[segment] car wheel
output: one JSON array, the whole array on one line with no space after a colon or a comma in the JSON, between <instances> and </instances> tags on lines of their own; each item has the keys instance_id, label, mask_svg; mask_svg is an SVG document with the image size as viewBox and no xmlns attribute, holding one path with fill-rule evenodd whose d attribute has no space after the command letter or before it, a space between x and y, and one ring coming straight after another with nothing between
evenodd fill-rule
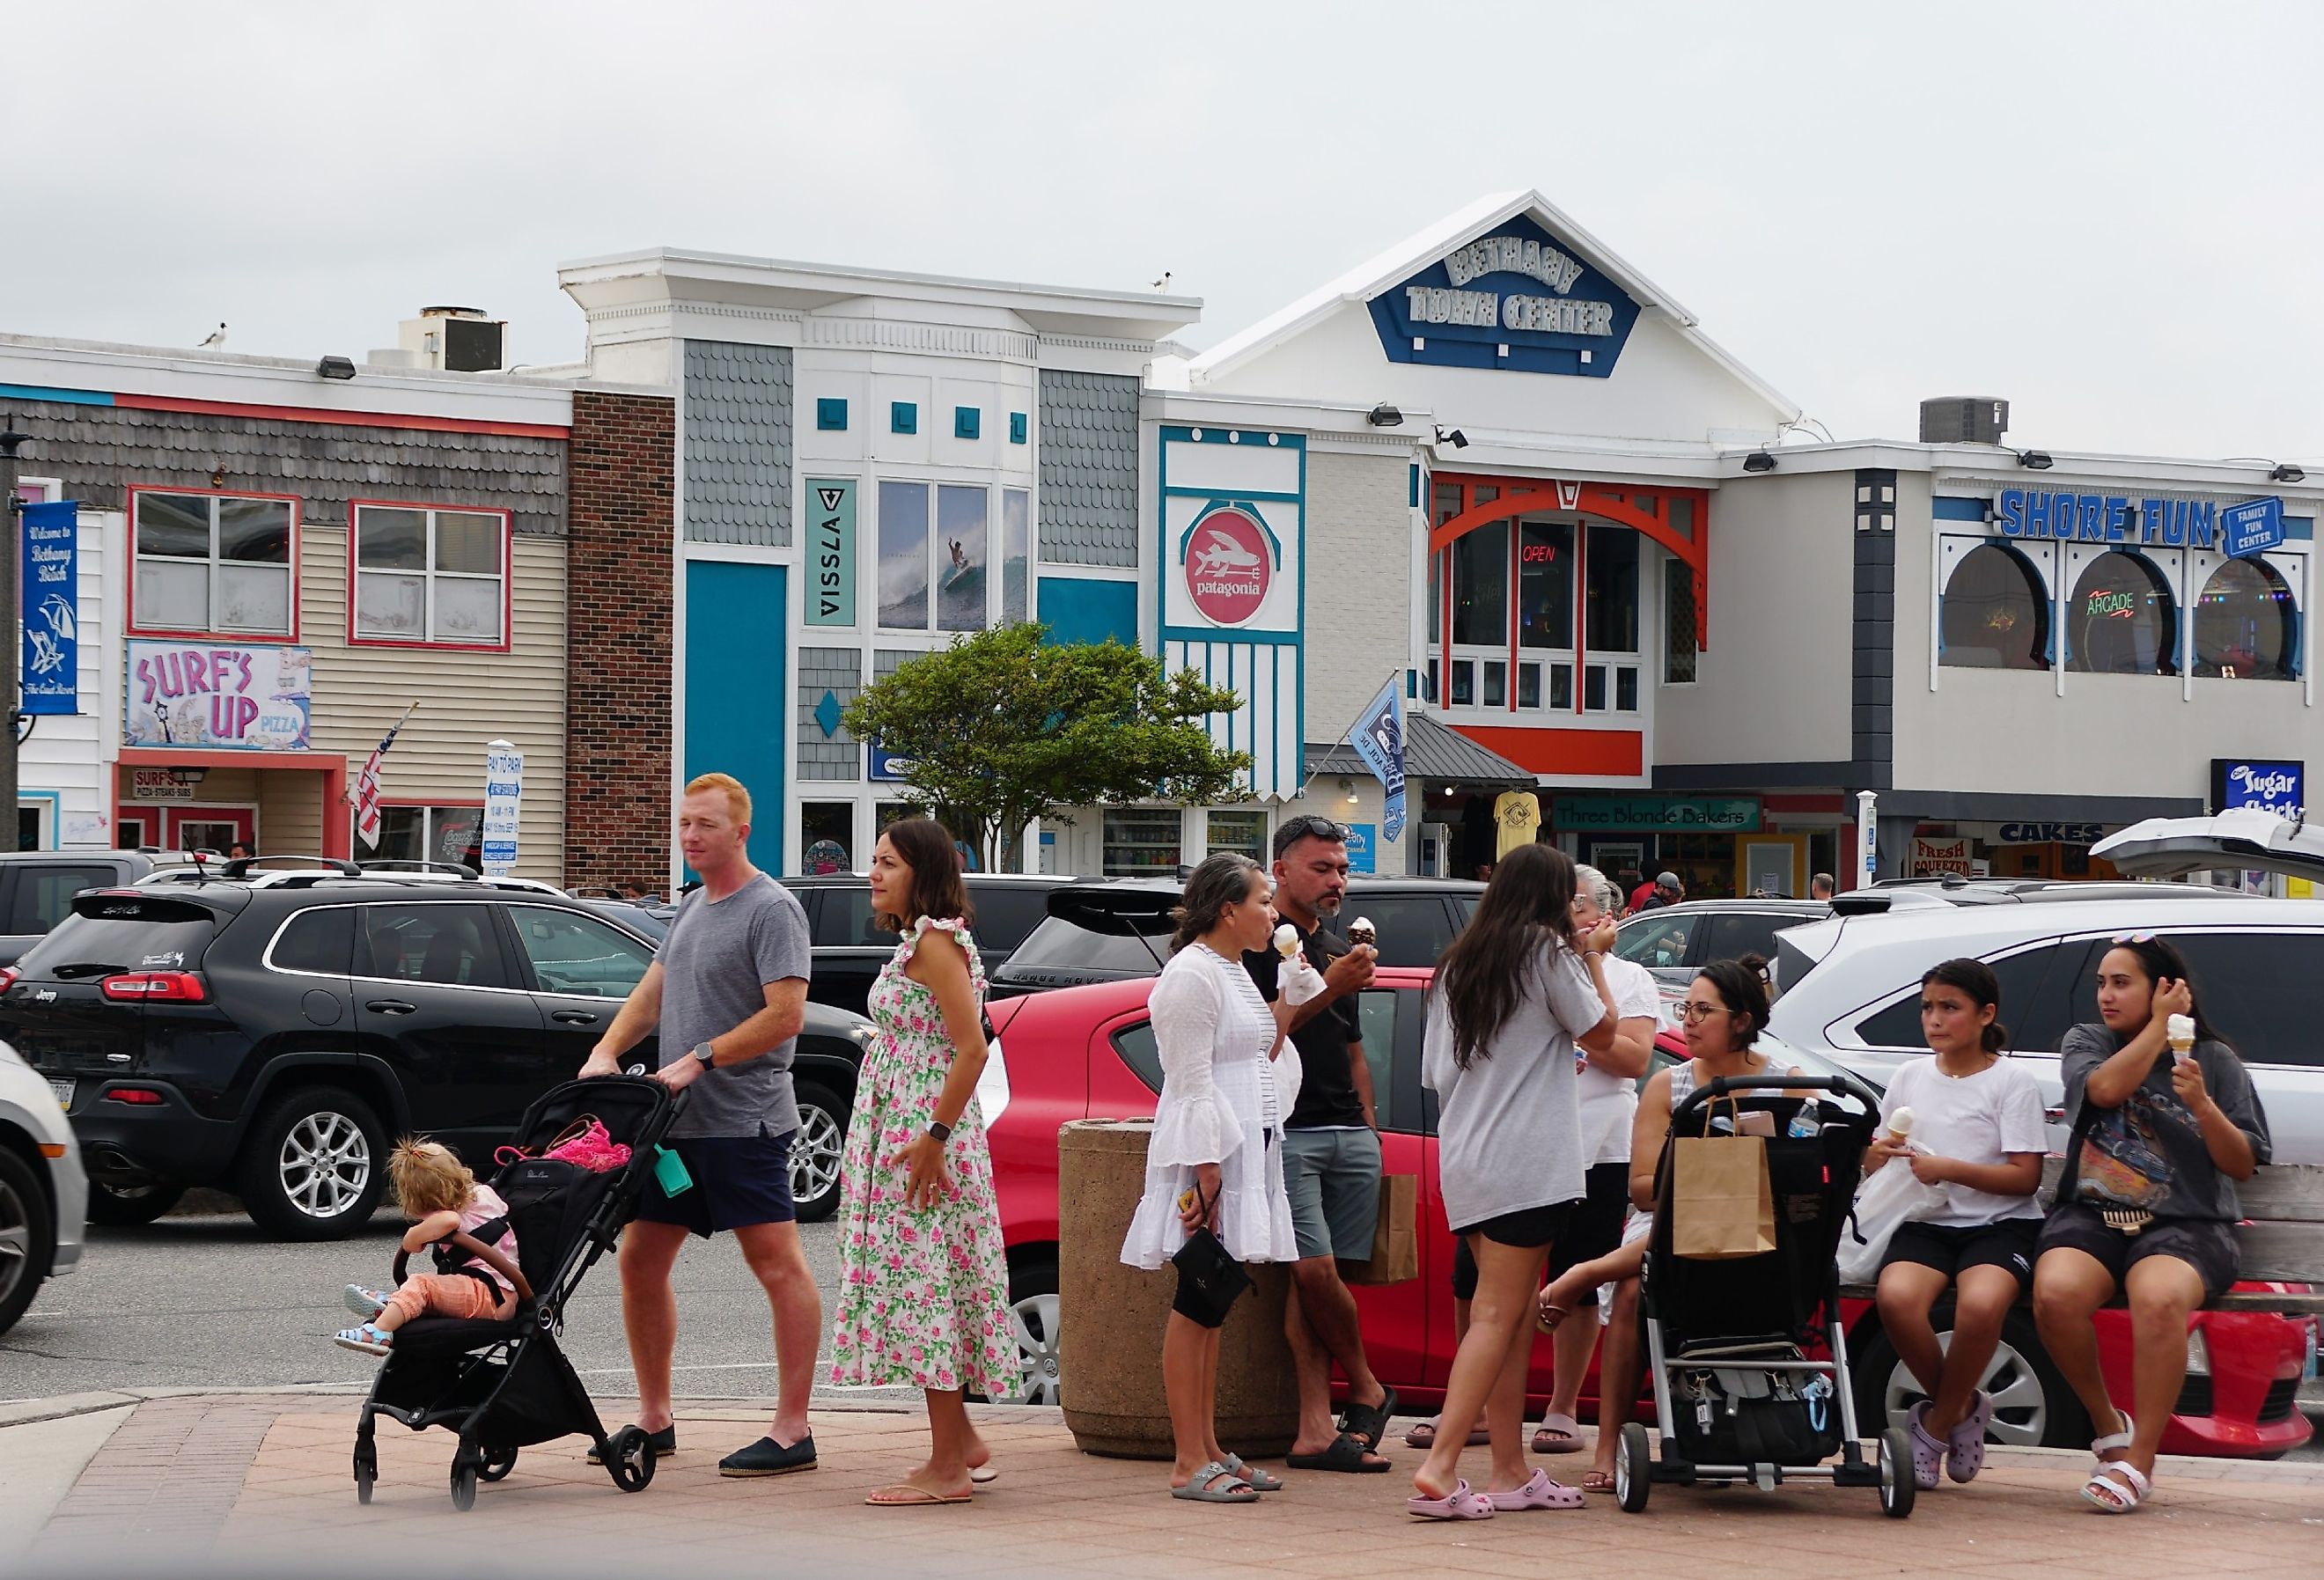
<instances>
[{"instance_id":1,"label":"car wheel","mask_svg":"<svg viewBox=\"0 0 2324 1580\"><path fill-rule=\"evenodd\" d=\"M1054 1261L1028 1262L1011 1273L1010 1289L1011 1328L1017 1348L1019 1381L1003 1402L1056 1405L1060 1403L1061 1374L1059 1357L1060 1306L1058 1268Z\"/></svg>"},{"instance_id":2,"label":"car wheel","mask_svg":"<svg viewBox=\"0 0 2324 1580\"><path fill-rule=\"evenodd\" d=\"M2029 1313L2014 1309L2005 1320L2002 1337L1978 1386L1992 1397L1995 1411L1987 1434L1990 1442L2020 1446L2079 1447L2089 1441L2088 1417L2043 1351ZM1876 1327L1855 1370L1859 1431L1875 1437L1885 1428L1908 1426L1908 1411L1927 1396L1876 1321ZM1940 1304L1933 1315L1941 1346L1950 1347L1951 1314L1949 1302Z\"/></svg>"},{"instance_id":3,"label":"car wheel","mask_svg":"<svg viewBox=\"0 0 2324 1580\"><path fill-rule=\"evenodd\" d=\"M89 1183L87 1215L89 1223L110 1227L125 1227L147 1225L169 1212L184 1196L184 1187L159 1184L138 1186L113 1185L92 1179Z\"/></svg>"},{"instance_id":4,"label":"car wheel","mask_svg":"<svg viewBox=\"0 0 2324 1580\"><path fill-rule=\"evenodd\" d=\"M842 1164L850 1108L827 1088L811 1083L798 1083L795 1092L801 1123L790 1147L791 1189L798 1221L819 1223L836 1212L841 1190Z\"/></svg>"},{"instance_id":5,"label":"car wheel","mask_svg":"<svg viewBox=\"0 0 2324 1580\"><path fill-rule=\"evenodd\" d=\"M0 1147L0 1333L7 1332L28 1308L49 1268L53 1252L55 1227L46 1188L32 1166L15 1151Z\"/></svg>"},{"instance_id":6,"label":"car wheel","mask_svg":"<svg viewBox=\"0 0 2324 1580\"><path fill-rule=\"evenodd\" d=\"M338 1088L315 1087L295 1092L265 1109L246 1137L237 1170L240 1195L253 1220L274 1239L294 1241L341 1239L358 1231L371 1215L385 1187L385 1134L370 1105L354 1094Z\"/></svg>"}]
</instances>

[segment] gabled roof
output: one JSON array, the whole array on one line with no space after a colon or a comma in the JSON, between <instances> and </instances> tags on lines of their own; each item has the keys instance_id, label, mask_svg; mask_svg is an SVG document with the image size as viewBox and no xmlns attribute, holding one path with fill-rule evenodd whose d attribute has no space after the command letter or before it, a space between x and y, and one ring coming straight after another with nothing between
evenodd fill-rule
<instances>
[{"instance_id":1,"label":"gabled roof","mask_svg":"<svg viewBox=\"0 0 2324 1580\"><path fill-rule=\"evenodd\" d=\"M1471 241L1480 238L1517 215L1527 215L1568 245L1581 259L1618 285L1647 313L1669 322L1686 339L1788 419L1796 419L1801 409L1702 332L1696 316L1535 190L1486 196L1417 233L1208 350L1191 363L1191 381L1196 388L1295 337L1346 303L1362 304Z\"/></svg>"}]
</instances>

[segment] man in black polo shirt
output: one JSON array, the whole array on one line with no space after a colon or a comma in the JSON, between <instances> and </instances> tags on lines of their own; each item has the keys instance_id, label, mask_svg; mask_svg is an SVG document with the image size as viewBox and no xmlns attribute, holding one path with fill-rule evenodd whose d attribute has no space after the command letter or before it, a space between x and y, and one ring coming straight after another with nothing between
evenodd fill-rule
<instances>
[{"instance_id":1,"label":"man in black polo shirt","mask_svg":"<svg viewBox=\"0 0 2324 1580\"><path fill-rule=\"evenodd\" d=\"M1375 1453L1397 1397L1374 1377L1365 1355L1354 1299L1340 1275L1336 1261L1370 1258L1378 1207L1382 1160L1369 1066L1363 1050L1357 995L1372 981L1375 951L1351 945L1323 925L1342 909L1349 868L1343 828L1326 818L1304 815L1283 823L1273 839L1276 909L1299 932L1306 962L1323 975L1324 992L1293 1011L1292 1036L1305 1072L1296 1102L1285 1124L1282 1160L1299 1247L1285 1324L1297 1373L1302 1420L1288 1462L1296 1468L1356 1472L1386 1470L1388 1462ZM1272 950L1246 956L1246 965L1268 998L1275 998L1279 958ZM1350 1383L1346 1420L1335 1424L1330 1411L1330 1364L1335 1359Z\"/></svg>"}]
</instances>

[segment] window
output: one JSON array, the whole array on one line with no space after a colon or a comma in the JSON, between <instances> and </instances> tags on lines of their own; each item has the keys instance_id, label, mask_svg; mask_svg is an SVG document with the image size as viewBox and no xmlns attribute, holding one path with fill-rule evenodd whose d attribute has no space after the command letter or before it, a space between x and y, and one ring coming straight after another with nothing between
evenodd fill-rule
<instances>
[{"instance_id":1,"label":"window","mask_svg":"<svg viewBox=\"0 0 2324 1580\"><path fill-rule=\"evenodd\" d=\"M1213 811L1208 816L1207 853L1236 852L1265 864L1266 814L1261 811Z\"/></svg>"},{"instance_id":2,"label":"window","mask_svg":"<svg viewBox=\"0 0 2324 1580\"><path fill-rule=\"evenodd\" d=\"M1506 706L1507 661L1500 660L1488 660L1482 664L1482 706L1499 708Z\"/></svg>"},{"instance_id":3,"label":"window","mask_svg":"<svg viewBox=\"0 0 2324 1580\"><path fill-rule=\"evenodd\" d=\"M135 566L135 628L289 637L296 630L291 573L296 502L285 498L153 491L132 489Z\"/></svg>"},{"instance_id":4,"label":"window","mask_svg":"<svg viewBox=\"0 0 2324 1580\"><path fill-rule=\"evenodd\" d=\"M1797 913L1736 911L1719 913L1711 918L1709 942L1703 956L1708 959L1738 959L1749 953L1770 960L1776 955L1775 936L1780 930L1817 919L1814 916Z\"/></svg>"},{"instance_id":5,"label":"window","mask_svg":"<svg viewBox=\"0 0 2324 1580\"><path fill-rule=\"evenodd\" d=\"M1573 559L1574 528L1569 523L1525 519L1519 525L1519 644L1527 648L1571 649L1572 645Z\"/></svg>"},{"instance_id":6,"label":"window","mask_svg":"<svg viewBox=\"0 0 2324 1580\"><path fill-rule=\"evenodd\" d=\"M1993 967L2001 993L1997 1019L2008 1030L2008 1048L2031 1052L2055 1053L2065 1030L2078 1021L2096 1019L2089 956L2093 946L2086 939L2046 944L1987 961ZM1921 1023L1921 992L1916 984L1901 998L1857 1025L1857 1034L1868 1046L1917 1050L1926 1049Z\"/></svg>"},{"instance_id":7,"label":"window","mask_svg":"<svg viewBox=\"0 0 2324 1580\"><path fill-rule=\"evenodd\" d=\"M1614 954L1618 957L1651 969L1682 967L1687 964L1691 931L1702 919L1696 912L1661 917L1651 912L1619 926Z\"/></svg>"},{"instance_id":8,"label":"window","mask_svg":"<svg viewBox=\"0 0 2324 1580\"><path fill-rule=\"evenodd\" d=\"M1692 683L1697 679L1697 624L1693 568L1674 558L1664 563L1665 598L1664 602L1665 643L1664 683L1667 685ZM1674 500L1674 504L1690 503Z\"/></svg>"},{"instance_id":9,"label":"window","mask_svg":"<svg viewBox=\"0 0 2324 1580\"><path fill-rule=\"evenodd\" d=\"M2247 1063L2324 1068L2324 1049L2316 1046L2312 1032L2312 981L2324 937L2313 932L2255 933L2176 933L2170 938L2184 955L2207 1021Z\"/></svg>"},{"instance_id":10,"label":"window","mask_svg":"<svg viewBox=\"0 0 2324 1580\"><path fill-rule=\"evenodd\" d=\"M1047 916L1047 890L1023 883L971 883L969 891L974 915L973 929L981 951L1012 952Z\"/></svg>"},{"instance_id":11,"label":"window","mask_svg":"<svg viewBox=\"0 0 2324 1580\"><path fill-rule=\"evenodd\" d=\"M27 863L18 865L18 881L7 931L16 935L45 935L70 912L72 898L82 890L111 886L118 881L111 866L68 866Z\"/></svg>"},{"instance_id":12,"label":"window","mask_svg":"<svg viewBox=\"0 0 2324 1580\"><path fill-rule=\"evenodd\" d=\"M1996 544L1983 544L1963 556L1946 583L1941 606L1941 663L1946 666L2038 670L2049 668L2048 599L2032 566L2019 554Z\"/></svg>"},{"instance_id":13,"label":"window","mask_svg":"<svg viewBox=\"0 0 2324 1580\"><path fill-rule=\"evenodd\" d=\"M646 946L601 920L541 906L514 906L509 912L540 992L564 995L618 999L626 998L651 965L651 952Z\"/></svg>"},{"instance_id":14,"label":"window","mask_svg":"<svg viewBox=\"0 0 2324 1580\"><path fill-rule=\"evenodd\" d=\"M1585 642L1591 653L1636 653L1639 646L1639 540L1637 532L1625 527L1592 524L1588 529L1585 576Z\"/></svg>"},{"instance_id":15,"label":"window","mask_svg":"<svg viewBox=\"0 0 2324 1580\"><path fill-rule=\"evenodd\" d=\"M1180 810L1174 808L1111 808L1103 814L1102 872L1106 875L1175 875L1182 863L1183 818Z\"/></svg>"},{"instance_id":16,"label":"window","mask_svg":"<svg viewBox=\"0 0 2324 1580\"><path fill-rule=\"evenodd\" d=\"M366 859L456 863L480 871L482 808L476 806L382 806L379 840Z\"/></svg>"},{"instance_id":17,"label":"window","mask_svg":"<svg viewBox=\"0 0 2324 1580\"><path fill-rule=\"evenodd\" d=\"M822 875L853 871L850 855L853 841L854 808L852 802L807 802L801 805L800 833L800 862L798 871L807 875Z\"/></svg>"},{"instance_id":18,"label":"window","mask_svg":"<svg viewBox=\"0 0 2324 1580\"><path fill-rule=\"evenodd\" d=\"M268 962L274 969L345 976L350 968L357 907L341 905L300 911L286 923L269 952Z\"/></svg>"},{"instance_id":19,"label":"window","mask_svg":"<svg viewBox=\"0 0 2324 1580\"><path fill-rule=\"evenodd\" d=\"M493 933L486 908L479 903L433 903L365 906L364 943L368 945L368 969L363 973L371 978L438 985L504 988L512 986Z\"/></svg>"},{"instance_id":20,"label":"window","mask_svg":"<svg viewBox=\"0 0 2324 1580\"><path fill-rule=\"evenodd\" d=\"M2297 677L2297 612L2292 591L2273 565L2249 559L2226 561L2206 582L2194 614L2194 674L2209 678L2288 680Z\"/></svg>"},{"instance_id":21,"label":"window","mask_svg":"<svg viewBox=\"0 0 2324 1580\"><path fill-rule=\"evenodd\" d=\"M982 629L988 623L987 565L989 557L987 491L982 487L946 485L938 487L937 628L948 632L970 632Z\"/></svg>"},{"instance_id":22,"label":"window","mask_svg":"<svg viewBox=\"0 0 2324 1580\"><path fill-rule=\"evenodd\" d=\"M1332 928L1343 935L1347 925L1360 916L1374 922L1381 966L1430 968L1453 938L1454 929L1442 900L1437 895L1358 895L1350 896Z\"/></svg>"},{"instance_id":23,"label":"window","mask_svg":"<svg viewBox=\"0 0 2324 1580\"><path fill-rule=\"evenodd\" d=\"M929 536L928 524L929 485L922 483L882 482L879 488L878 522L878 581L881 626L925 632L929 625Z\"/></svg>"},{"instance_id":24,"label":"window","mask_svg":"<svg viewBox=\"0 0 2324 1580\"><path fill-rule=\"evenodd\" d=\"M868 885L826 885L800 891L802 898L813 894L812 946L825 948L853 948L874 946L893 948L895 935L882 930L875 923Z\"/></svg>"},{"instance_id":25,"label":"window","mask_svg":"<svg viewBox=\"0 0 2324 1580\"><path fill-rule=\"evenodd\" d=\"M507 513L362 504L354 506L355 528L351 641L506 647L508 518Z\"/></svg>"},{"instance_id":26,"label":"window","mask_svg":"<svg viewBox=\"0 0 2324 1580\"><path fill-rule=\"evenodd\" d=\"M2176 611L2164 580L2151 561L2137 554L2110 551L2096 557L2078 577L2068 610L2068 670L2079 672L2132 674L2177 673Z\"/></svg>"},{"instance_id":27,"label":"window","mask_svg":"<svg viewBox=\"0 0 2324 1580\"><path fill-rule=\"evenodd\" d=\"M1027 490L1010 489L1002 493L1002 593L1001 623L1010 624L1021 623L1028 618L1029 515L1030 493Z\"/></svg>"},{"instance_id":28,"label":"window","mask_svg":"<svg viewBox=\"0 0 2324 1580\"><path fill-rule=\"evenodd\" d=\"M1150 1021L1141 1021L1117 1030L1111 1039L1115 1049L1123 1061L1148 1088L1158 1094L1163 1085L1163 1076L1158 1056L1158 1042Z\"/></svg>"},{"instance_id":29,"label":"window","mask_svg":"<svg viewBox=\"0 0 2324 1580\"><path fill-rule=\"evenodd\" d=\"M1508 608L1509 544L1508 522L1501 521L1478 527L1454 541L1450 550L1453 563L1453 641L1459 644L1505 647L1508 642Z\"/></svg>"}]
</instances>

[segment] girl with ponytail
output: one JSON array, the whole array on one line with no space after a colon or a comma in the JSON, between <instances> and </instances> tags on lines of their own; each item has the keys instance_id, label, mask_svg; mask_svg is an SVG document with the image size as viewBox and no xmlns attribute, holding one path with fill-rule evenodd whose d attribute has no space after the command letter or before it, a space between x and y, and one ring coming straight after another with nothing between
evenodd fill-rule
<instances>
[{"instance_id":1,"label":"girl with ponytail","mask_svg":"<svg viewBox=\"0 0 2324 1580\"><path fill-rule=\"evenodd\" d=\"M1999 992L1995 974L1980 960L1961 958L1945 961L1925 974L1920 993L1923 1036L1934 1057L1906 1061L1887 1088L1883 1104L1884 1128L1866 1154L1865 1170L1904 1167L1929 1187L1923 1210L1895 1230L1878 1277L1877 1299L1883 1328L1929 1398L1913 1407L1908 1421L1917 1485L1933 1490L1941 1469L1966 1483L1981 1468L1993 1400L1976 1387L1997 1346L2006 1316L2031 1285L2033 1258L2043 1215L2036 1198L2047 1142L2040 1087L2030 1072L2002 1056L2008 1035L1997 1020ZM1949 1286L1956 1295L1950 1347L1941 1346L1930 1313Z\"/></svg>"}]
</instances>

